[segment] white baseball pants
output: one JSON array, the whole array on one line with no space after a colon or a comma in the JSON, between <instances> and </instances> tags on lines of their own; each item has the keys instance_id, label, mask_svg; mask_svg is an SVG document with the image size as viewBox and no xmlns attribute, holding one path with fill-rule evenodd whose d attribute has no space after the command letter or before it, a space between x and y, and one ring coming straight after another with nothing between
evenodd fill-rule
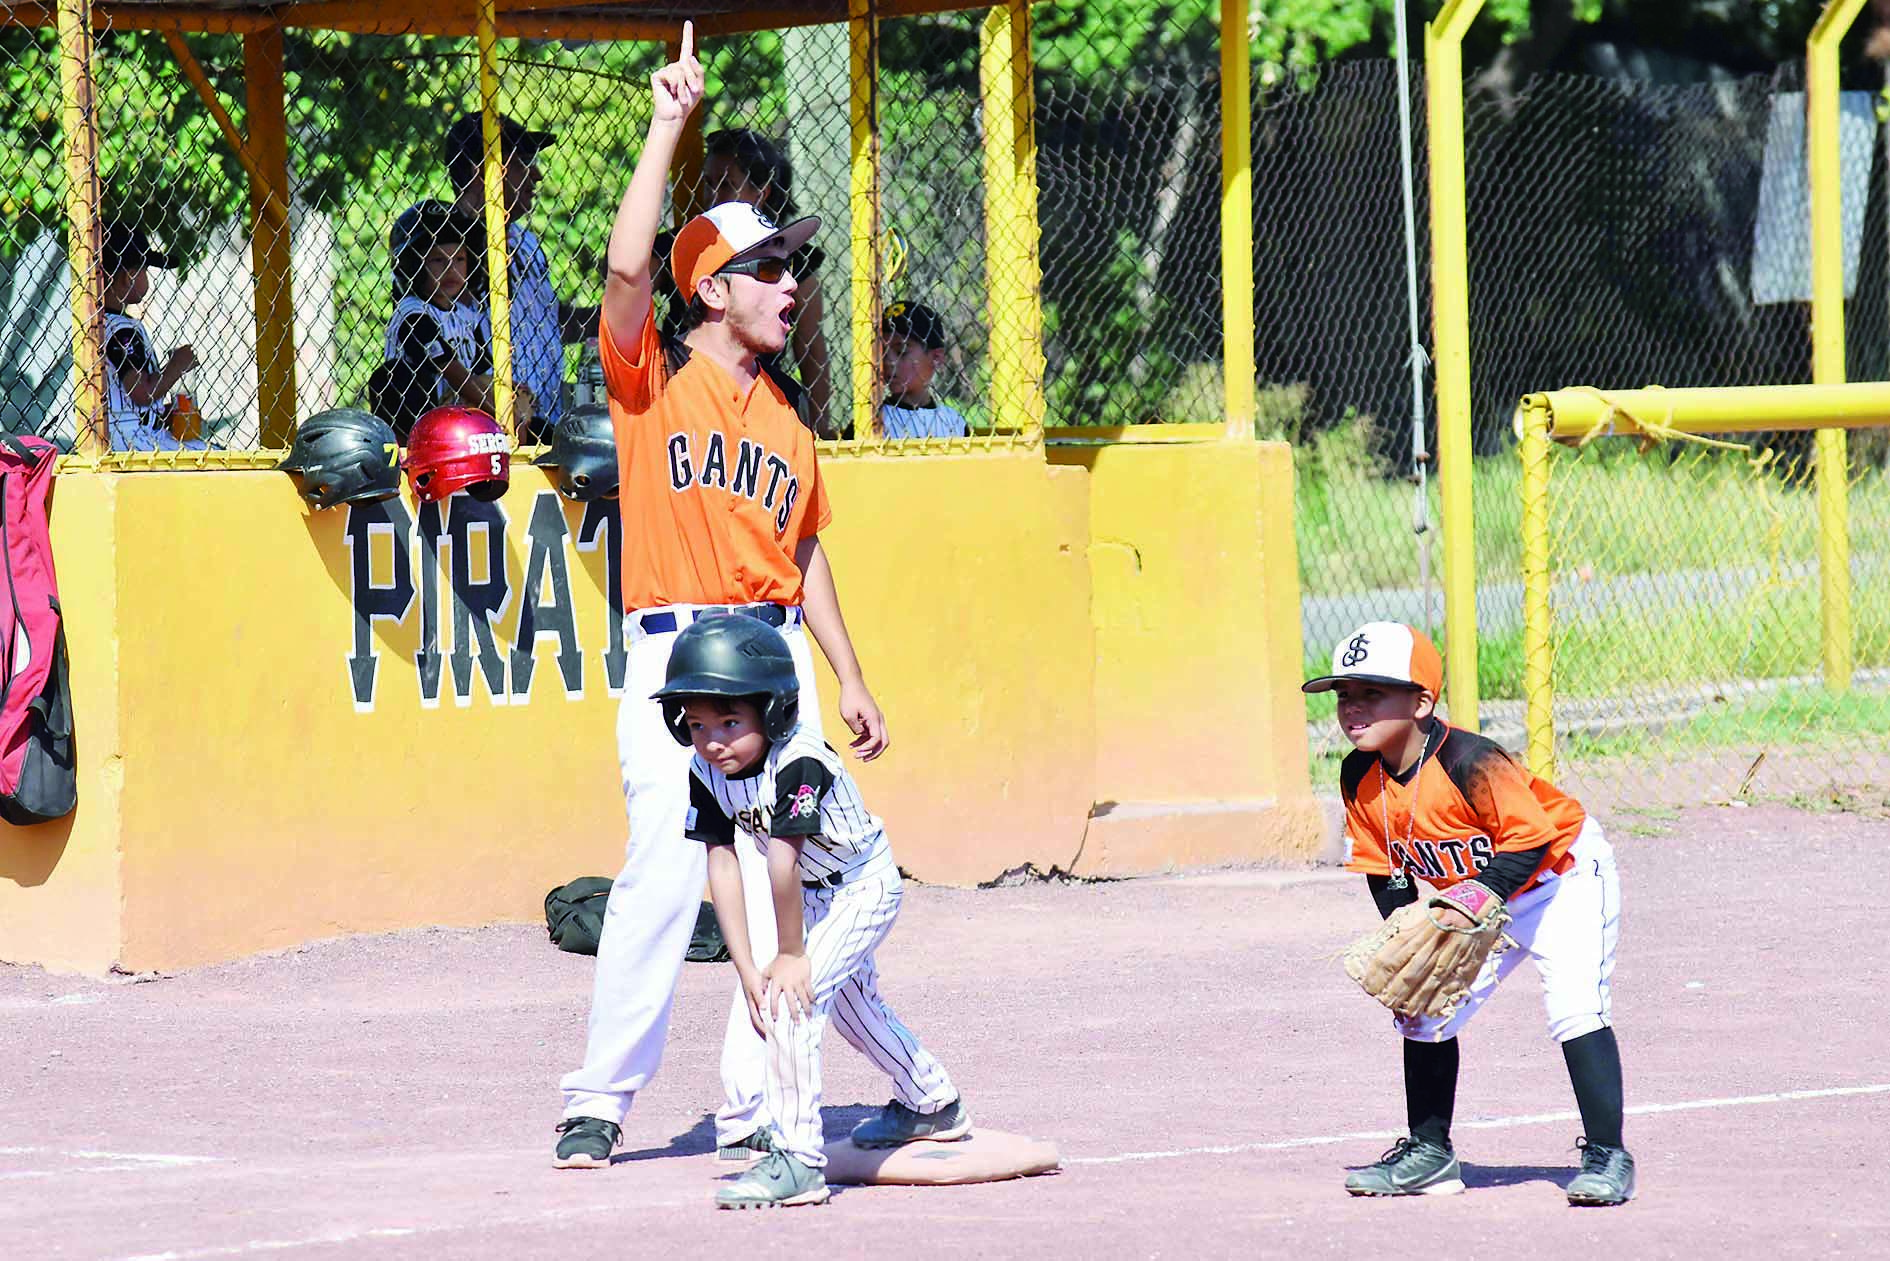
<instances>
[{"instance_id":1,"label":"white baseball pants","mask_svg":"<svg viewBox=\"0 0 1890 1261\"><path fill-rule=\"evenodd\" d=\"M690 623L698 606L674 606L626 615L627 671L617 727L620 770L630 829L625 861L608 898L594 982L583 1066L563 1077L564 1117L587 1116L622 1124L633 1094L648 1082L660 1064L676 986L706 884L706 848L683 835L692 749L678 743L663 724L660 704L648 698L662 686L676 630L646 634L641 623L649 613L673 613L678 629ZM724 1113L759 1119L766 1071L764 1047L744 1018L737 1038L732 1023L723 1050ZM751 934L757 942L775 942L776 934L763 859L754 844L739 846ZM810 646L797 619L780 629L793 654L801 686L800 719L818 732L821 725Z\"/></svg>"},{"instance_id":2,"label":"white baseball pants","mask_svg":"<svg viewBox=\"0 0 1890 1261\"><path fill-rule=\"evenodd\" d=\"M1488 959L1463 1004L1448 1018L1394 1018L1401 1035L1414 1041L1439 1042L1454 1038L1524 958L1533 960L1539 975L1550 1037L1561 1044L1611 1024L1611 981L1620 926L1620 889L1614 853L1598 822L1588 819L1570 852L1572 864L1563 874L1549 878L1508 904L1511 920L1504 931L1518 946Z\"/></svg>"},{"instance_id":3,"label":"white baseball pants","mask_svg":"<svg viewBox=\"0 0 1890 1261\"><path fill-rule=\"evenodd\" d=\"M889 849L855 868L841 887L814 886L803 891L807 954L811 967L815 1007L798 1020L791 1014L776 1014L766 1044L766 1108L774 1119L779 1147L810 1166L824 1167L821 1116L821 1041L829 1019L847 1041L891 1079L897 1099L920 1114L938 1111L959 1096L945 1068L899 1021L878 993L874 953L896 921L903 883Z\"/></svg>"}]
</instances>

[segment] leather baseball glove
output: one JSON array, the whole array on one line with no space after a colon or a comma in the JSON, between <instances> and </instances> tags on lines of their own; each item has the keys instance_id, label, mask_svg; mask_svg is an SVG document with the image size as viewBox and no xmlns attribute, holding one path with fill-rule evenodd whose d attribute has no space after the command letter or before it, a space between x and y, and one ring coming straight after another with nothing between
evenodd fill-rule
<instances>
[{"instance_id":1,"label":"leather baseball glove","mask_svg":"<svg viewBox=\"0 0 1890 1261\"><path fill-rule=\"evenodd\" d=\"M1502 899L1477 881L1466 881L1396 910L1379 928L1355 941L1344 954L1344 970L1369 994L1400 1017L1449 1017L1462 1003L1489 956L1511 946L1500 930L1509 918ZM1442 909L1455 909L1473 922L1470 928L1440 923L1435 914Z\"/></svg>"}]
</instances>

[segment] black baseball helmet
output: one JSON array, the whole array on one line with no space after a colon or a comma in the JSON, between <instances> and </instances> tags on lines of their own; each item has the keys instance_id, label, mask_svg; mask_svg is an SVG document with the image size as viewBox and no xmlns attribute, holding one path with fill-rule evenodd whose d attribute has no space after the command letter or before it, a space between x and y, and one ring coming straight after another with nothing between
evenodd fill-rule
<instances>
[{"instance_id":1,"label":"black baseball helmet","mask_svg":"<svg viewBox=\"0 0 1890 1261\"><path fill-rule=\"evenodd\" d=\"M389 499L398 493L400 482L397 439L390 425L372 414L358 409L341 408L320 412L302 421L288 455L278 467L293 477L303 498L320 509L346 502L371 502Z\"/></svg>"},{"instance_id":2,"label":"black baseball helmet","mask_svg":"<svg viewBox=\"0 0 1890 1261\"><path fill-rule=\"evenodd\" d=\"M692 743L683 720L683 701L700 696L753 699L761 709L765 734L772 740L783 740L797 724L799 681L791 651L780 633L760 620L742 613L714 611L703 614L676 637L668 663L664 687L651 696L662 702L665 724L679 744Z\"/></svg>"},{"instance_id":3,"label":"black baseball helmet","mask_svg":"<svg viewBox=\"0 0 1890 1261\"><path fill-rule=\"evenodd\" d=\"M533 461L534 465L557 470L556 486L566 498L579 501L616 498L619 490L619 469L612 422L606 406L586 405L574 409L562 417L554 429L548 448Z\"/></svg>"}]
</instances>

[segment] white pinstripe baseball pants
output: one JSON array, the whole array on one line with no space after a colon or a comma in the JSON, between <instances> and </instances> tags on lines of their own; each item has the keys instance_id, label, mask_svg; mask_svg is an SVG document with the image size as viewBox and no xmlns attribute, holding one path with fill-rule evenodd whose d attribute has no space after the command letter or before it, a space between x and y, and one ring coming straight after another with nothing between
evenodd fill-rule
<instances>
[{"instance_id":1,"label":"white pinstripe baseball pants","mask_svg":"<svg viewBox=\"0 0 1890 1261\"><path fill-rule=\"evenodd\" d=\"M889 850L867 862L868 872L839 888L817 887L804 890L807 955L811 966L815 1007L799 1022L790 1015L776 1017L767 1044L766 1107L774 1122L780 1148L811 1166L824 1167L821 1118L821 1041L830 1020L844 1038L891 1079L897 1099L920 1114L938 1111L959 1096L944 1067L893 1014L879 994L874 953L895 922L902 896L902 881Z\"/></svg>"},{"instance_id":2,"label":"white pinstripe baseball pants","mask_svg":"<svg viewBox=\"0 0 1890 1261\"><path fill-rule=\"evenodd\" d=\"M677 743L662 722L661 705L647 698L662 685L676 631L649 633L640 628L641 613L627 616L628 674L617 726L620 767L630 827L625 863L608 897L602 940L596 963L584 1063L561 1080L565 1117L590 1116L622 1124L633 1095L654 1075L661 1061L674 996L706 880L706 847L683 836L692 750ZM721 1065L727 1115L758 1117L764 1070L758 1042L745 1019L725 1037ZM772 943L776 937L765 868L752 844L745 846L742 865L751 929L757 942ZM801 722L819 728L820 712L808 636L797 622L783 628L801 683ZM670 612L693 613L694 606L671 606ZM755 1120L733 1137L753 1132Z\"/></svg>"}]
</instances>

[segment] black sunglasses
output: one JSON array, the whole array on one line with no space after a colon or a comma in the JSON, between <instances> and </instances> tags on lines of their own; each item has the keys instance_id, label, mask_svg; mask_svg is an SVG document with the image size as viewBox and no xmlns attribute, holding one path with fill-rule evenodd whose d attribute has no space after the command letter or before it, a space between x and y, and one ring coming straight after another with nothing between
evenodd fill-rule
<instances>
[{"instance_id":1,"label":"black sunglasses","mask_svg":"<svg viewBox=\"0 0 1890 1261\"><path fill-rule=\"evenodd\" d=\"M777 284L790 270L788 260L780 257L766 256L729 264L719 269L717 274L742 274L751 276L765 284Z\"/></svg>"}]
</instances>

